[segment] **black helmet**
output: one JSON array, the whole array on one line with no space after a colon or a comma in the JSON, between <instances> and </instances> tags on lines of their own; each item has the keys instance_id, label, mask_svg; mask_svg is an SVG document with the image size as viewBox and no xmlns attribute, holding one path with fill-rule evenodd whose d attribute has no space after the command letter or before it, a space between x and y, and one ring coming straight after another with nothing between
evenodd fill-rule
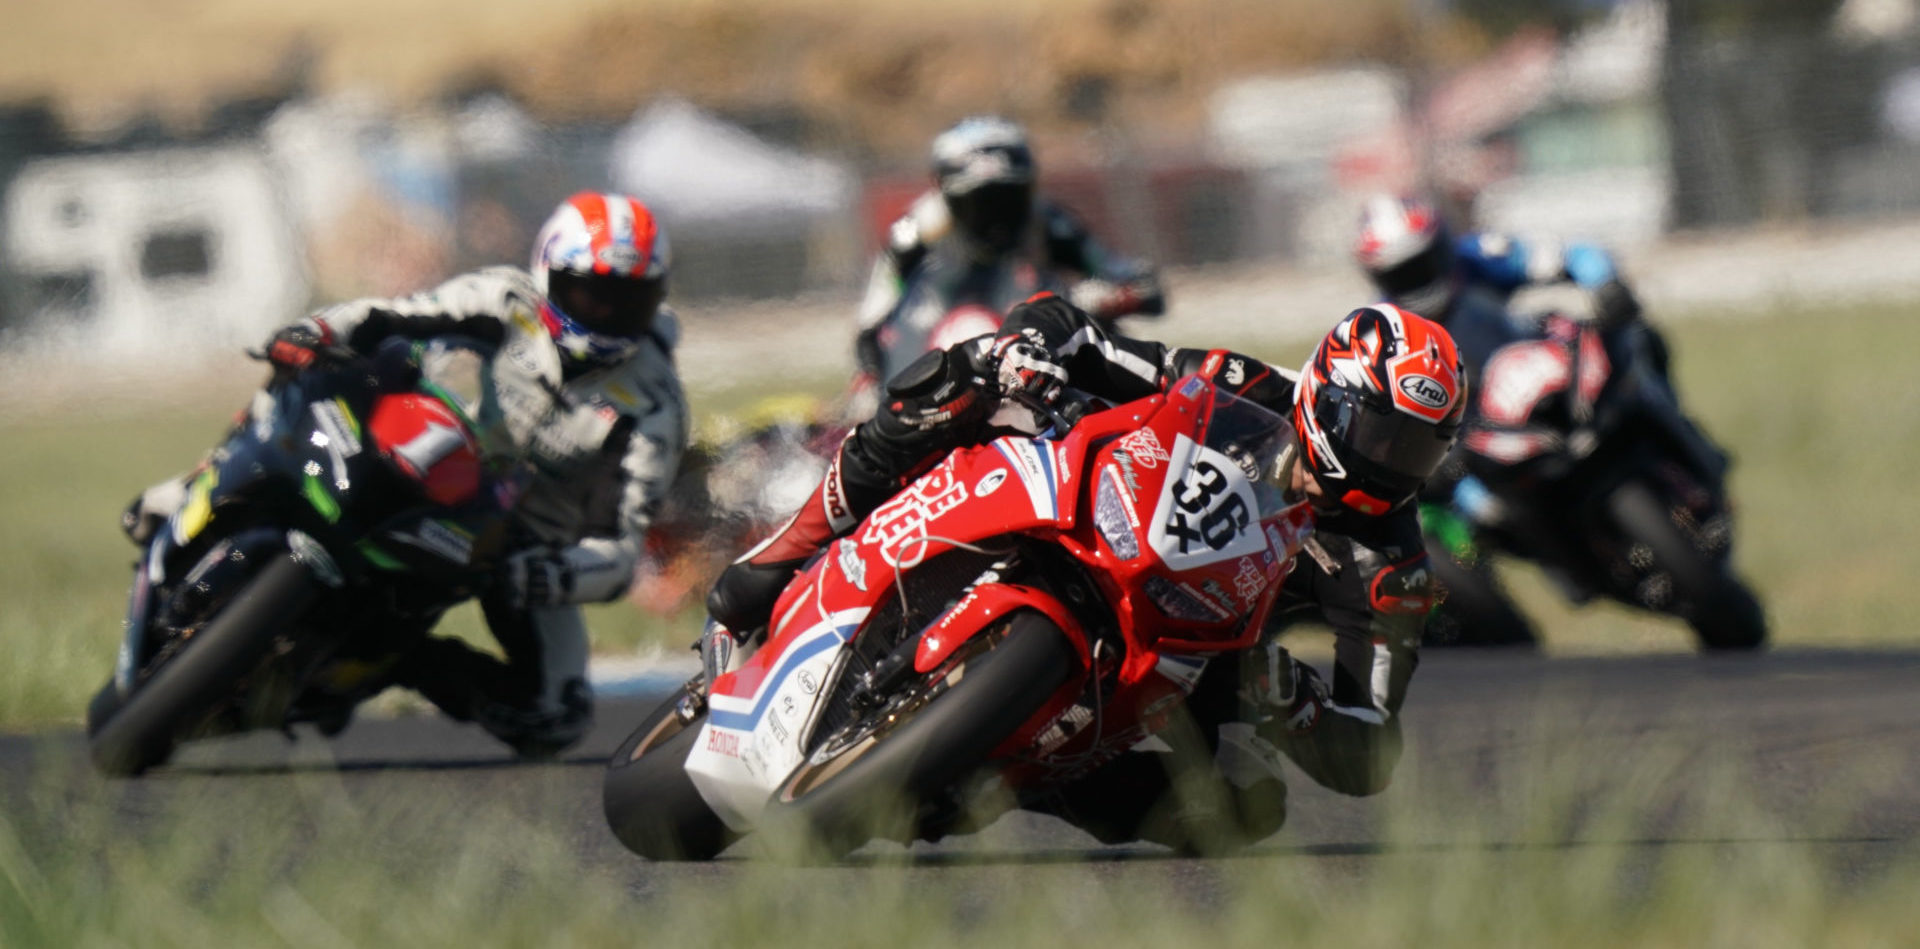
<instances>
[{"instance_id":1,"label":"black helmet","mask_svg":"<svg viewBox=\"0 0 1920 949\"><path fill-rule=\"evenodd\" d=\"M996 116L969 117L936 137L932 146L933 175L959 233L982 256L998 256L1015 249L1023 238L1034 207L1035 164L1025 132L1018 124Z\"/></svg>"}]
</instances>

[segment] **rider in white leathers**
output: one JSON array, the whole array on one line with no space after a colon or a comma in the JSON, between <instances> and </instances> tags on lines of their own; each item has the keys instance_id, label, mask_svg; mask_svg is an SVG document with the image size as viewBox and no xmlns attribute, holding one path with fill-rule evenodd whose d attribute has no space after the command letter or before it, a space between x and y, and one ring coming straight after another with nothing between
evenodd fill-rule
<instances>
[{"instance_id":1,"label":"rider in white leathers","mask_svg":"<svg viewBox=\"0 0 1920 949\"><path fill-rule=\"evenodd\" d=\"M415 688L455 719L474 720L523 755L552 755L579 740L591 720L592 696L586 681L587 633L578 604L617 599L631 581L645 533L673 478L688 437L688 408L671 354L678 337L678 319L662 304L670 258L667 239L645 206L630 197L582 192L560 206L540 232L530 270L501 266L458 276L427 292L396 299L367 299L336 305L278 331L268 343L268 359L290 370L304 368L340 348L367 355L385 338L463 334L499 344L492 365L496 394L515 448L531 463L531 481L513 508L514 548L495 583L479 598L489 626L507 656L504 663L450 638L431 638L401 665L399 683ZM178 506L184 480L175 478L147 490L127 512L125 527L138 543Z\"/></svg>"}]
</instances>

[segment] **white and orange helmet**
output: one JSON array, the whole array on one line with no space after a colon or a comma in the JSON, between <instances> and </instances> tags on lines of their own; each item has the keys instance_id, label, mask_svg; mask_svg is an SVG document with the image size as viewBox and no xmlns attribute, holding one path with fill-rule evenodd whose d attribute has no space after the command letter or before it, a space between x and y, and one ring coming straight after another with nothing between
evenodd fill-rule
<instances>
[{"instance_id":1,"label":"white and orange helmet","mask_svg":"<svg viewBox=\"0 0 1920 949\"><path fill-rule=\"evenodd\" d=\"M1382 515L1407 503L1438 467L1455 441L1466 407L1466 385L1453 339L1440 324L1387 303L1353 310L1323 339L1301 372L1295 391L1293 420L1307 464L1327 497L1363 514Z\"/></svg>"},{"instance_id":2,"label":"white and orange helmet","mask_svg":"<svg viewBox=\"0 0 1920 949\"><path fill-rule=\"evenodd\" d=\"M666 295L671 258L667 237L650 210L635 198L617 194L579 192L562 203L543 225L535 242L530 269L535 285L543 297L542 318L571 369L597 368L626 360L640 348Z\"/></svg>"}]
</instances>

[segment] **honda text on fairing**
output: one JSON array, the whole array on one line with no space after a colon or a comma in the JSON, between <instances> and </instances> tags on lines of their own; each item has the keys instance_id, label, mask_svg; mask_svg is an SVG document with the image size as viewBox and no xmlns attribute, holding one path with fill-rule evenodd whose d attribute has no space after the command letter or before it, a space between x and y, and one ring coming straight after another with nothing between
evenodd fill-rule
<instances>
[{"instance_id":1,"label":"honda text on fairing","mask_svg":"<svg viewBox=\"0 0 1920 949\"><path fill-rule=\"evenodd\" d=\"M1765 614L1753 594L1730 570L1734 518L1725 483L1727 459L1679 408L1670 385L1655 369L1639 322L1580 322L1553 314L1543 321L1543 338L1509 344L1496 351L1483 369L1476 419L1462 439L1471 476L1455 492L1453 509L1496 546L1540 562L1576 602L1602 594L1628 604L1684 618L1706 649L1752 649L1766 642Z\"/></svg>"},{"instance_id":2,"label":"honda text on fairing","mask_svg":"<svg viewBox=\"0 0 1920 949\"><path fill-rule=\"evenodd\" d=\"M1163 728L1210 658L1252 646L1314 518L1308 506L1283 494L1298 454L1290 422L1191 375L1160 394L1111 408L1083 400L1077 425L1058 417L1043 437L1010 436L954 451L813 560L784 590L766 644L732 672L716 661L652 713L615 753L605 779L605 809L611 828L628 848L654 859L708 859L748 832L774 825L801 828L837 852L852 849L874 835L937 837L980 817L985 787L1016 803L1082 776ZM870 823L878 801L905 802L904 821L879 828Z\"/></svg>"},{"instance_id":3,"label":"honda text on fairing","mask_svg":"<svg viewBox=\"0 0 1920 949\"><path fill-rule=\"evenodd\" d=\"M397 640L375 616L436 616L485 584L506 540L507 514L522 483L495 397L486 345L457 336L428 341L389 340L371 360L340 351L328 366L275 378L188 483L185 501L147 543L135 568L117 668L88 709L87 728L93 761L105 772L131 775L166 761L179 743L202 736L312 722L329 732L344 726L354 706L392 683L392 672L413 642Z\"/></svg>"}]
</instances>

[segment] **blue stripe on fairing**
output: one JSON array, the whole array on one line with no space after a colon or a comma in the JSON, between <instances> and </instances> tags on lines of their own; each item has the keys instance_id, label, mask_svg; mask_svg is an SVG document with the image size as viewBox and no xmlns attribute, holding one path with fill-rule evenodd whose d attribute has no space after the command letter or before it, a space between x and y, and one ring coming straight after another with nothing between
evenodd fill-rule
<instances>
[{"instance_id":1,"label":"blue stripe on fairing","mask_svg":"<svg viewBox=\"0 0 1920 949\"><path fill-rule=\"evenodd\" d=\"M858 624L849 624L832 629L830 634L819 636L784 657L774 671L762 684L761 695L750 712L728 712L709 706L709 724L719 727L743 731L754 730L775 695L788 676L802 663L828 649L846 642Z\"/></svg>"},{"instance_id":2,"label":"blue stripe on fairing","mask_svg":"<svg viewBox=\"0 0 1920 949\"><path fill-rule=\"evenodd\" d=\"M1058 517L1058 498L1051 461L1051 454L1043 440L1034 440L1032 444L1040 458L1040 463L1044 473L1049 501L1049 510L1044 516L1051 518ZM1000 441L994 441L993 446L1019 475L1021 481L1030 489L1031 479L1023 463Z\"/></svg>"}]
</instances>

